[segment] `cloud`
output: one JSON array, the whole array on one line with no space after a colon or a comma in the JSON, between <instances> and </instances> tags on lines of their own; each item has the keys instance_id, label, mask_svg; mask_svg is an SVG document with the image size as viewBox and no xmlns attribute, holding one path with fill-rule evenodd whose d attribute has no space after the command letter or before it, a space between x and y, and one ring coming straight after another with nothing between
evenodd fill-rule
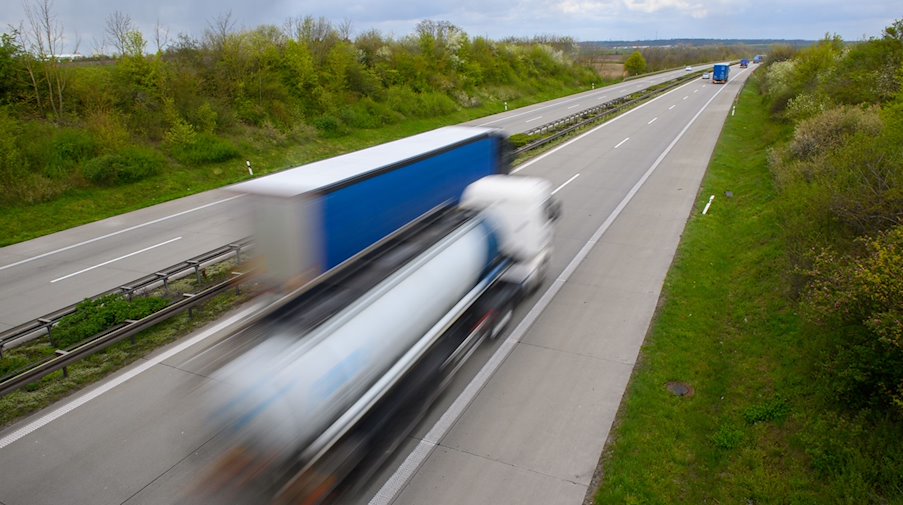
<instances>
[{"instance_id":1,"label":"cloud","mask_svg":"<svg viewBox=\"0 0 903 505\"><path fill-rule=\"evenodd\" d=\"M619 2L615 1L581 0L564 0L555 5L556 9L565 14L577 16L589 15L592 16L609 16L617 14L619 10Z\"/></svg>"},{"instance_id":2,"label":"cloud","mask_svg":"<svg viewBox=\"0 0 903 505\"><path fill-rule=\"evenodd\" d=\"M640 12L648 14L653 14L665 10L675 10L679 12L688 14L692 17L698 19L705 18L710 12L702 2L690 2L686 0L624 0L624 4L628 10Z\"/></svg>"}]
</instances>

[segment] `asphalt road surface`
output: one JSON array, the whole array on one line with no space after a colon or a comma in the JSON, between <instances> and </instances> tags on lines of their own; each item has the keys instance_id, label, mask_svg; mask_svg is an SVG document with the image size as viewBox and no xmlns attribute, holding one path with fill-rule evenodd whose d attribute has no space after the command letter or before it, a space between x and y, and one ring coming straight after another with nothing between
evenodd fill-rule
<instances>
[{"instance_id":1,"label":"asphalt road surface","mask_svg":"<svg viewBox=\"0 0 903 505\"><path fill-rule=\"evenodd\" d=\"M518 168L520 173L546 177L555 183L565 211L556 232L552 280L520 308L512 331L480 348L403 446L357 498L360 503L393 504L580 504L584 497L656 305L660 289L724 120L730 120L732 102L749 72L734 68L728 85L714 85L702 80L690 82L574 139ZM217 427L209 425L209 412L203 401L211 370L250 345L227 336L227 319L0 433L0 504L103 504L174 503L218 453Z\"/></svg>"},{"instance_id":2,"label":"asphalt road surface","mask_svg":"<svg viewBox=\"0 0 903 505\"><path fill-rule=\"evenodd\" d=\"M0 331L45 315L64 307L229 243L249 234L247 210L239 196L222 190L214 190L92 223L30 241L0 248ZM511 133L523 132L531 127L557 119L686 73L680 70L647 77L480 119L467 124L502 128Z\"/></svg>"}]
</instances>

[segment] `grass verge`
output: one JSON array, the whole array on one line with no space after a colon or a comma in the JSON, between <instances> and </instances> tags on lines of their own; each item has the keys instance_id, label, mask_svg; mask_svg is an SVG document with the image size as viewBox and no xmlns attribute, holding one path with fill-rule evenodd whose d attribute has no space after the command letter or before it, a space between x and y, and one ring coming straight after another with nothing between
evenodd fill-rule
<instances>
[{"instance_id":1,"label":"grass verge","mask_svg":"<svg viewBox=\"0 0 903 505\"><path fill-rule=\"evenodd\" d=\"M0 247L28 240L83 224L238 182L250 178L244 160L252 160L255 178L284 169L416 134L443 126L461 123L503 111L503 103L489 103L479 107L462 109L450 114L424 119L411 119L400 123L372 129L356 129L341 137L327 138L318 135L310 127L289 135L250 129L233 134L232 140L238 147L241 157L224 162L196 165L173 165L162 173L133 183L110 187L84 187L70 190L58 198L40 204L0 207ZM566 88L552 91L540 92L508 103L511 109L557 98L586 90L581 88Z\"/></svg>"},{"instance_id":2,"label":"grass verge","mask_svg":"<svg viewBox=\"0 0 903 505\"><path fill-rule=\"evenodd\" d=\"M787 129L770 121L752 79L739 98L736 116L727 119L696 206L665 284L658 312L645 343L602 460L603 478L595 498L597 503L739 503L900 503L903 496L900 473L903 468L903 433L893 421L840 410L820 392L812 374L817 358L806 341L806 333L790 298L788 267L780 217L773 206L777 196L765 158L768 147L789 135ZM691 385L695 394L682 397L672 396L665 386L673 380ZM698 214L711 194L717 195L711 212L705 216Z\"/></svg>"}]
</instances>

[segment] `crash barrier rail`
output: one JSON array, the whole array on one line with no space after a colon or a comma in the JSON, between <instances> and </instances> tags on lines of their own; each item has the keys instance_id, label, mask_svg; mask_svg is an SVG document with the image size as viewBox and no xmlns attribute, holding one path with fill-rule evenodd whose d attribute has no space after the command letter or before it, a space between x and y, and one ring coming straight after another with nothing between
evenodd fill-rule
<instances>
[{"instance_id":1,"label":"crash barrier rail","mask_svg":"<svg viewBox=\"0 0 903 505\"><path fill-rule=\"evenodd\" d=\"M650 91L640 92L640 96L632 99L625 97L617 98L604 103L560 119L550 122L527 131L525 135L533 135L549 133L549 135L524 145L514 151L514 156L533 150L559 139L577 130L609 118L635 106L640 103L671 90L683 84L699 77L703 72L698 71L667 82L670 84Z\"/></svg>"},{"instance_id":2,"label":"crash barrier rail","mask_svg":"<svg viewBox=\"0 0 903 505\"><path fill-rule=\"evenodd\" d=\"M0 397L1 397L59 370L63 370L63 375L68 376L67 367L130 336L133 341L136 334L187 310L190 311L195 305L202 303L234 286L238 289L239 284L248 273L233 272L231 278L209 287L198 293L184 295L182 299L171 304L159 311L136 321L127 321L68 349L56 351L55 355L30 366L28 369L0 381Z\"/></svg>"},{"instance_id":3,"label":"crash barrier rail","mask_svg":"<svg viewBox=\"0 0 903 505\"><path fill-rule=\"evenodd\" d=\"M135 297L162 288L168 292L171 282L194 274L199 284L205 275L206 267L234 258L240 264L242 254L253 245L249 236L145 276L89 298L91 301L105 296L119 294L124 296L130 301ZM64 308L1 332L0 333L0 359L5 351L44 336L52 337L53 328L65 317L75 312L79 304L74 304Z\"/></svg>"},{"instance_id":4,"label":"crash barrier rail","mask_svg":"<svg viewBox=\"0 0 903 505\"><path fill-rule=\"evenodd\" d=\"M200 292L183 294L181 299L140 320L126 322L114 327L69 348L56 350L55 355L36 363L13 375L0 379L0 397L62 369L67 376L67 367L126 338L134 338L138 333L208 300L233 286L237 288L248 273L233 272L232 277ZM234 258L240 263L242 253L253 246L251 238L247 237L105 292L90 298L94 299L113 294L122 294L130 300L134 297L161 288L168 290L170 282L194 274L200 283L205 267ZM530 130L528 134L555 131L550 136L534 141L514 151L516 155L538 148L578 129L611 116L700 76L701 71L676 79L667 86L644 93L635 99L619 98ZM3 351L46 335L52 338L52 329L64 317L75 312L78 303L0 333L0 358L4 357ZM575 123L559 131L554 130L571 123Z\"/></svg>"}]
</instances>

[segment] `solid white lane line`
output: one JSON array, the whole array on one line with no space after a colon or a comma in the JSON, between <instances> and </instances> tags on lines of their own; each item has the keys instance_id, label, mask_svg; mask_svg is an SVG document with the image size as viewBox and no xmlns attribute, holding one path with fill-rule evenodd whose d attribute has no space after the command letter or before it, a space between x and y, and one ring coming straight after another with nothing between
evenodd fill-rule
<instances>
[{"instance_id":1,"label":"solid white lane line","mask_svg":"<svg viewBox=\"0 0 903 505\"><path fill-rule=\"evenodd\" d=\"M431 453L483 388L567 281L647 180L695 121L724 88L711 97L694 116L635 184L553 283L549 287L516 327L465 388L395 472L384 484L370 501L368 505L389 505L427 459ZM568 142L573 142L599 128L597 128Z\"/></svg>"},{"instance_id":2,"label":"solid white lane line","mask_svg":"<svg viewBox=\"0 0 903 505\"><path fill-rule=\"evenodd\" d=\"M671 106L667 109L669 110L672 110L676 105L677 104Z\"/></svg>"},{"instance_id":3,"label":"solid white lane line","mask_svg":"<svg viewBox=\"0 0 903 505\"><path fill-rule=\"evenodd\" d=\"M117 235L184 215L189 213L233 200L245 196L243 195L238 195L213 202L157 219L87 240L58 249L25 259L8 265L0 266L0 270L2 270L16 266L48 256Z\"/></svg>"},{"instance_id":4,"label":"solid white lane line","mask_svg":"<svg viewBox=\"0 0 903 505\"><path fill-rule=\"evenodd\" d=\"M156 248L179 240L183 237L180 236L146 248L104 262L78 271L58 278L49 282L54 283L106 265Z\"/></svg>"},{"instance_id":5,"label":"solid white lane line","mask_svg":"<svg viewBox=\"0 0 903 505\"><path fill-rule=\"evenodd\" d=\"M580 173L577 173L554 190L550 194L555 194L560 190L562 189L571 182L580 176Z\"/></svg>"},{"instance_id":6,"label":"solid white lane line","mask_svg":"<svg viewBox=\"0 0 903 505\"><path fill-rule=\"evenodd\" d=\"M656 117L652 119L646 124L649 125L650 125L657 120L657 117Z\"/></svg>"},{"instance_id":7,"label":"solid white lane line","mask_svg":"<svg viewBox=\"0 0 903 505\"><path fill-rule=\"evenodd\" d=\"M616 149L618 148L630 139L631 138L627 137L616 145L615 144L614 149Z\"/></svg>"},{"instance_id":8,"label":"solid white lane line","mask_svg":"<svg viewBox=\"0 0 903 505\"><path fill-rule=\"evenodd\" d=\"M566 108L569 110L577 107L581 104L579 103L574 105L573 105L569 107Z\"/></svg>"},{"instance_id":9,"label":"solid white lane line","mask_svg":"<svg viewBox=\"0 0 903 505\"><path fill-rule=\"evenodd\" d=\"M150 368L172 357L194 345L220 332L259 308L255 306L250 306L233 316L215 325L165 352L101 385L92 391L63 405L38 419L0 439L0 450L9 445L103 394L140 374Z\"/></svg>"},{"instance_id":10,"label":"solid white lane line","mask_svg":"<svg viewBox=\"0 0 903 505\"><path fill-rule=\"evenodd\" d=\"M543 118L542 117L544 116L538 116L537 117L530 119L524 121L527 123Z\"/></svg>"}]
</instances>

